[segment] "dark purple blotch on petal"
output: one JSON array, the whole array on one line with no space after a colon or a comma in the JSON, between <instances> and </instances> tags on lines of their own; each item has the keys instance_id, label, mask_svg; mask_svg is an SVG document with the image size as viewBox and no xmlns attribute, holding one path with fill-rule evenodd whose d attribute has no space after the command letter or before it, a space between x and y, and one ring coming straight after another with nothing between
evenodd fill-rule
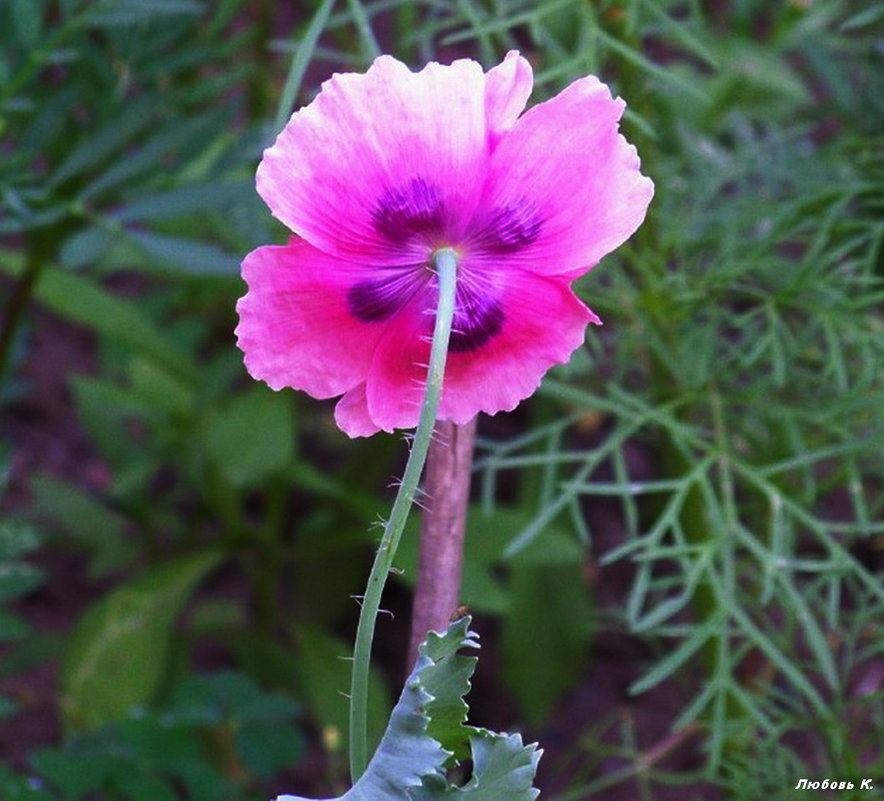
<instances>
[{"instance_id":1,"label":"dark purple blotch on petal","mask_svg":"<svg viewBox=\"0 0 884 801\"><path fill-rule=\"evenodd\" d=\"M534 205L528 201L523 201L492 209L487 221L482 225L477 237L477 244L485 250L494 253L511 253L537 240L543 227L542 217Z\"/></svg>"},{"instance_id":2,"label":"dark purple blotch on petal","mask_svg":"<svg viewBox=\"0 0 884 801\"><path fill-rule=\"evenodd\" d=\"M378 322L388 319L406 304L421 287L422 283L413 269L390 269L387 275L379 278L366 279L357 283L348 291L347 300L349 311L356 318L365 322Z\"/></svg>"},{"instance_id":3,"label":"dark purple blotch on petal","mask_svg":"<svg viewBox=\"0 0 884 801\"><path fill-rule=\"evenodd\" d=\"M431 271L424 265L419 267L390 268L378 277L362 280L351 287L347 294L347 302L350 313L362 322L373 323L386 321L419 295L421 299L421 306L425 306L427 333L431 334L438 294L438 287ZM498 301L484 290L484 282L475 276L468 277L462 273L456 289L455 304L449 346L450 352L469 352L481 347L502 330L505 317L502 307Z\"/></svg>"},{"instance_id":4,"label":"dark purple blotch on petal","mask_svg":"<svg viewBox=\"0 0 884 801\"><path fill-rule=\"evenodd\" d=\"M437 234L442 231L444 211L442 198L438 190L421 178L413 178L406 185L393 189L386 189L371 215L376 231L389 240L398 243L407 241L415 236Z\"/></svg>"},{"instance_id":5,"label":"dark purple blotch on petal","mask_svg":"<svg viewBox=\"0 0 884 801\"><path fill-rule=\"evenodd\" d=\"M502 307L497 300L475 290L465 283L460 283L457 288L455 309L449 344L449 352L467 352L479 349L501 331L505 317Z\"/></svg>"}]
</instances>

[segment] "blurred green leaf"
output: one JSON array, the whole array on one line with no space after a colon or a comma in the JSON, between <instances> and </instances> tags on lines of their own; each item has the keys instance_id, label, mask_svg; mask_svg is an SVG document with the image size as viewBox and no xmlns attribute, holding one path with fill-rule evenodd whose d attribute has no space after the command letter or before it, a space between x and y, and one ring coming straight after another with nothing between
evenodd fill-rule
<instances>
[{"instance_id":1,"label":"blurred green leaf","mask_svg":"<svg viewBox=\"0 0 884 801\"><path fill-rule=\"evenodd\" d=\"M504 554L513 537L531 521L533 516L527 512L498 505L490 513L475 504L468 509L461 595L461 599L474 610L496 614L509 614L512 594L502 579L501 572L507 564L529 566L580 565L585 558L585 547L572 535L558 525L547 525L540 536L514 557L508 559ZM396 556L396 564L404 571L400 578L410 584L415 581L419 543L419 518L415 517L410 520Z\"/></svg>"},{"instance_id":2,"label":"blurred green leaf","mask_svg":"<svg viewBox=\"0 0 884 801\"><path fill-rule=\"evenodd\" d=\"M113 770L114 760L110 755L91 754L89 759L84 759L77 753L66 753L52 749L39 749L31 755L30 762L43 776L58 787L63 788L68 798L80 798L88 793L101 790L107 776Z\"/></svg>"},{"instance_id":3,"label":"blurred green leaf","mask_svg":"<svg viewBox=\"0 0 884 801\"><path fill-rule=\"evenodd\" d=\"M171 783L157 776L147 773L134 773L130 771L121 772L115 776L116 787L123 793L127 801L179 801L180 796Z\"/></svg>"},{"instance_id":4,"label":"blurred green leaf","mask_svg":"<svg viewBox=\"0 0 884 801\"><path fill-rule=\"evenodd\" d=\"M884 15L884 7L876 3L869 7L849 17L842 22L840 26L840 30L847 31L864 27L878 22Z\"/></svg>"},{"instance_id":5,"label":"blurred green leaf","mask_svg":"<svg viewBox=\"0 0 884 801\"><path fill-rule=\"evenodd\" d=\"M129 365L129 375L134 396L151 410L159 410L172 419L186 419L190 417L196 405L196 396L192 387L151 360L136 356Z\"/></svg>"},{"instance_id":6,"label":"blurred green leaf","mask_svg":"<svg viewBox=\"0 0 884 801\"><path fill-rule=\"evenodd\" d=\"M150 99L142 98L134 101L130 104L127 113L108 123L76 146L52 174L48 182L49 188L57 186L91 168L117 153L126 145L146 130L154 121L154 105Z\"/></svg>"},{"instance_id":7,"label":"blurred green leaf","mask_svg":"<svg viewBox=\"0 0 884 801\"><path fill-rule=\"evenodd\" d=\"M45 11L44 0L9 0L12 23L19 41L27 47L33 47L38 40L42 26L42 22Z\"/></svg>"},{"instance_id":8,"label":"blurred green leaf","mask_svg":"<svg viewBox=\"0 0 884 801\"><path fill-rule=\"evenodd\" d=\"M2 643L20 640L29 634L30 628L28 624L18 615L9 612L5 610L0 609L0 643Z\"/></svg>"},{"instance_id":9,"label":"blurred green leaf","mask_svg":"<svg viewBox=\"0 0 884 801\"><path fill-rule=\"evenodd\" d=\"M769 47L746 40L739 40L723 45L719 53L720 71L709 81L710 102L705 112L706 120L718 120L735 107L740 109L741 113L759 116L767 120L786 117L811 102L809 90L785 54L778 53Z\"/></svg>"},{"instance_id":10,"label":"blurred green leaf","mask_svg":"<svg viewBox=\"0 0 884 801\"><path fill-rule=\"evenodd\" d=\"M278 771L300 762L305 750L304 737L297 728L287 723L279 722L274 724L263 724L240 727L236 733L237 746L243 766L252 774L261 778L270 778Z\"/></svg>"},{"instance_id":11,"label":"blurred green leaf","mask_svg":"<svg viewBox=\"0 0 884 801\"><path fill-rule=\"evenodd\" d=\"M135 231L126 229L124 234L141 248L160 267L197 275L210 275L236 277L239 273L240 267L239 259L215 246L194 240L148 232Z\"/></svg>"},{"instance_id":12,"label":"blurred green leaf","mask_svg":"<svg viewBox=\"0 0 884 801\"><path fill-rule=\"evenodd\" d=\"M68 268L75 269L96 263L107 251L112 242L112 237L107 229L93 226L83 229L65 241L59 253L59 259L61 266Z\"/></svg>"},{"instance_id":13,"label":"blurred green leaf","mask_svg":"<svg viewBox=\"0 0 884 801\"><path fill-rule=\"evenodd\" d=\"M176 120L164 125L122 156L113 160L85 186L78 196L78 202L91 201L115 188L124 186L143 177L149 180L156 169L157 163L166 163L171 167L201 153L196 149L195 142L203 146L225 127L225 113L222 109L210 114L200 115L192 119Z\"/></svg>"},{"instance_id":14,"label":"blurred green leaf","mask_svg":"<svg viewBox=\"0 0 884 801\"><path fill-rule=\"evenodd\" d=\"M300 709L292 699L281 695L272 695L263 691L250 676L233 671L222 671L214 673L189 677L177 686L172 699L176 720L194 724L206 725L227 721L237 726L256 723L269 723L292 719Z\"/></svg>"},{"instance_id":15,"label":"blurred green leaf","mask_svg":"<svg viewBox=\"0 0 884 801\"><path fill-rule=\"evenodd\" d=\"M195 15L201 13L204 8L203 3L198 0L133 0L98 0L89 17L90 24L98 26L128 26L146 22L157 16L184 14Z\"/></svg>"},{"instance_id":16,"label":"blurred green leaf","mask_svg":"<svg viewBox=\"0 0 884 801\"><path fill-rule=\"evenodd\" d=\"M45 574L41 568L23 563L6 563L0 562L0 603L24 596L43 582Z\"/></svg>"},{"instance_id":17,"label":"blurred green leaf","mask_svg":"<svg viewBox=\"0 0 884 801\"><path fill-rule=\"evenodd\" d=\"M4 765L0 765L0 796L6 801L59 801L59 799L48 792L40 782L35 782L31 776L13 776L10 768Z\"/></svg>"},{"instance_id":18,"label":"blurred green leaf","mask_svg":"<svg viewBox=\"0 0 884 801\"><path fill-rule=\"evenodd\" d=\"M274 392L264 387L255 385L244 393L233 396L230 401L206 420L204 431L206 454L233 487L243 488L257 485L270 474L284 469L294 457L294 424L292 404L286 394Z\"/></svg>"},{"instance_id":19,"label":"blurred green leaf","mask_svg":"<svg viewBox=\"0 0 884 801\"><path fill-rule=\"evenodd\" d=\"M90 278L72 273L49 269L42 273L35 293L37 299L55 313L128 346L137 352L142 352L177 373L188 375L193 368L188 359L169 342L135 304L111 294ZM22 268L20 258L8 258L6 253L0 251L0 270L12 276L20 275Z\"/></svg>"},{"instance_id":20,"label":"blurred green leaf","mask_svg":"<svg viewBox=\"0 0 884 801\"><path fill-rule=\"evenodd\" d=\"M292 58L287 76L278 103L274 123L274 131L280 131L292 112L296 97L320 37L327 24L330 13L334 4L334 0L322 0L311 20Z\"/></svg>"},{"instance_id":21,"label":"blurred green leaf","mask_svg":"<svg viewBox=\"0 0 884 801\"><path fill-rule=\"evenodd\" d=\"M510 578L510 611L503 621L502 644L504 659L501 673L507 688L515 695L528 720L536 723L545 719L554 705L575 682L583 670L594 622L594 609L579 571L572 567L529 568L520 566L513 569Z\"/></svg>"},{"instance_id":22,"label":"blurred green leaf","mask_svg":"<svg viewBox=\"0 0 884 801\"><path fill-rule=\"evenodd\" d=\"M37 513L46 516L74 542L90 551L92 556L90 571L95 575L103 575L131 564L136 552L134 544L126 538L126 521L124 517L97 498L89 495L66 482L46 475L38 475L32 479L31 486Z\"/></svg>"},{"instance_id":23,"label":"blurred green leaf","mask_svg":"<svg viewBox=\"0 0 884 801\"><path fill-rule=\"evenodd\" d=\"M126 223L138 221L169 219L195 214L202 214L209 210L225 207L243 199L252 191L252 181L224 181L182 186L163 192L141 196L114 212L112 216L117 222Z\"/></svg>"},{"instance_id":24,"label":"blurred green leaf","mask_svg":"<svg viewBox=\"0 0 884 801\"><path fill-rule=\"evenodd\" d=\"M42 537L32 526L9 519L0 521L0 560L8 560L27 555L37 549L42 542ZM0 489L4 488L4 480L2 475L6 468L4 466L0 468Z\"/></svg>"},{"instance_id":25,"label":"blurred green leaf","mask_svg":"<svg viewBox=\"0 0 884 801\"><path fill-rule=\"evenodd\" d=\"M39 514L48 516L73 542L89 549L92 555L89 572L100 576L130 564L135 554L134 544L126 539L126 521L124 517L99 500L65 482L50 476L41 475L34 478L31 483L36 509Z\"/></svg>"},{"instance_id":26,"label":"blurred green leaf","mask_svg":"<svg viewBox=\"0 0 884 801\"><path fill-rule=\"evenodd\" d=\"M148 420L156 413L142 398L138 397L132 387L125 387L109 380L80 375L71 379L77 413L80 421L105 460L113 467L120 469L127 461L130 469L146 455L140 445L132 438L131 433L126 427L127 421L136 420Z\"/></svg>"},{"instance_id":27,"label":"blurred green leaf","mask_svg":"<svg viewBox=\"0 0 884 801\"><path fill-rule=\"evenodd\" d=\"M216 566L221 556L218 552L204 552L162 565L108 593L84 614L68 642L62 672L62 708L66 725L73 729L90 729L121 717L134 707L151 703L161 685L170 655L175 621L183 606L205 575Z\"/></svg>"},{"instance_id":28,"label":"blurred green leaf","mask_svg":"<svg viewBox=\"0 0 884 801\"><path fill-rule=\"evenodd\" d=\"M19 705L12 700L4 696L0 696L0 720L10 717L19 711ZM0 779L0 789L2 789L2 779Z\"/></svg>"},{"instance_id":29,"label":"blurred green leaf","mask_svg":"<svg viewBox=\"0 0 884 801\"><path fill-rule=\"evenodd\" d=\"M294 662L305 701L308 705L315 721L322 729L336 733L338 741L345 742L349 728L349 707L345 693L349 690L351 669L352 645L325 630L306 621L300 621L294 633L297 649ZM371 669L369 681L368 724L370 747L374 747L382 736L392 704L388 687L376 666Z\"/></svg>"}]
</instances>

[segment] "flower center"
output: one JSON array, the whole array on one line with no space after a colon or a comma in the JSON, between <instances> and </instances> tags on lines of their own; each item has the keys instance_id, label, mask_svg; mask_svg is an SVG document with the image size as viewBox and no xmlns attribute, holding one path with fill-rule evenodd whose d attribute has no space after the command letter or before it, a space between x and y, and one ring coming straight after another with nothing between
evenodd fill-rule
<instances>
[{"instance_id":1,"label":"flower center","mask_svg":"<svg viewBox=\"0 0 884 801\"><path fill-rule=\"evenodd\" d=\"M417 261L423 251L427 259L408 266L376 268L373 276L358 282L347 292L348 309L354 317L368 323L383 322L409 306L420 316L419 327L422 333L432 328L438 294L438 288L433 263L439 253L447 249L454 252L458 265L456 304L449 346L451 352L468 352L480 348L501 331L506 316L499 299L498 269L478 266L475 261L471 267L465 250L487 258L511 253L537 240L543 226L543 219L531 201L521 200L490 209L474 218L466 237L454 235L454 219L437 186L421 177L415 177L402 184L385 190L372 213L372 222L377 233L397 248L414 253ZM463 247L448 244L457 237L463 239Z\"/></svg>"}]
</instances>

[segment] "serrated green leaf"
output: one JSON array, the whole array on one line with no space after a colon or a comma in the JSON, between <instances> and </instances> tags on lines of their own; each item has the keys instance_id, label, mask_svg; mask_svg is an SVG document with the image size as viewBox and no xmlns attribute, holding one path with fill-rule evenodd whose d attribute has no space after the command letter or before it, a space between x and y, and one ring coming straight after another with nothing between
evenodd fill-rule
<instances>
[{"instance_id":1,"label":"serrated green leaf","mask_svg":"<svg viewBox=\"0 0 884 801\"><path fill-rule=\"evenodd\" d=\"M519 735L500 734L463 725L467 708L462 696L468 691L476 658L457 655L461 647L478 648L477 636L469 630L470 618L466 616L450 624L444 633L431 632L419 651L418 661L392 714L389 726L366 772L348 792L333 801L435 801L454 797L482 801L533 801L539 793L532 786L540 754L535 745L524 746ZM448 784L444 770L452 755L440 742L459 750L468 736L473 762L473 776L461 787ZM301 796L278 796L277 801L309 801Z\"/></svg>"},{"instance_id":2,"label":"serrated green leaf","mask_svg":"<svg viewBox=\"0 0 884 801\"><path fill-rule=\"evenodd\" d=\"M542 751L534 744L524 745L520 734L500 734L481 729L474 729L471 744L473 763L473 776L464 786L451 786L443 776L431 776L426 779L424 785L412 794L413 801L437 801L462 799L469 801L532 801L539 796L539 791L532 786Z\"/></svg>"},{"instance_id":3,"label":"serrated green leaf","mask_svg":"<svg viewBox=\"0 0 884 801\"><path fill-rule=\"evenodd\" d=\"M414 789L420 786L423 776L440 772L451 754L427 733L429 706L434 699L426 689L427 685L436 685L440 691L458 692L461 683L447 681L440 676L449 675L453 664L450 660L461 646L475 646L475 635L469 632L470 617L464 617L450 625L444 634L431 636L431 645L425 643L420 647L418 660L407 680L399 700L392 712L389 725L366 771L349 791L333 801L411 801ZM303 797L287 795L278 797L277 801L310 801ZM440 697L441 709L454 704L455 699Z\"/></svg>"},{"instance_id":4,"label":"serrated green leaf","mask_svg":"<svg viewBox=\"0 0 884 801\"><path fill-rule=\"evenodd\" d=\"M162 565L107 594L82 617L69 641L62 671L62 706L67 726L79 729L92 728L121 717L133 706L149 703L160 686L169 661L174 623L182 607L200 581L220 560L218 552L204 552Z\"/></svg>"},{"instance_id":5,"label":"serrated green leaf","mask_svg":"<svg viewBox=\"0 0 884 801\"><path fill-rule=\"evenodd\" d=\"M427 713L430 719L427 732L459 761L468 757L471 729L466 726L468 706L464 699L470 689L470 680L475 669L478 658L464 656L450 651L444 636L436 632L429 632L425 645L426 654L436 662L436 667L422 676L424 687L434 699L428 704ZM462 644L469 647L478 648L478 644L467 635Z\"/></svg>"}]
</instances>

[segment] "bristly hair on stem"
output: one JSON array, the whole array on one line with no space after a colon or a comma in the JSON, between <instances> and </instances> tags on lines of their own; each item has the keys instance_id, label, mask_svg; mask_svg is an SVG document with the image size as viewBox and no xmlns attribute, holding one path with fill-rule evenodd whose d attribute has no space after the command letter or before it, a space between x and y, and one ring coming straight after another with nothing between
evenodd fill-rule
<instances>
[{"instance_id":1,"label":"bristly hair on stem","mask_svg":"<svg viewBox=\"0 0 884 801\"><path fill-rule=\"evenodd\" d=\"M419 421L403 477L372 566L360 612L354 651L350 697L350 765L352 782L356 783L368 765L367 701L370 658L375 626L382 594L410 509L415 498L435 425L442 385L455 304L457 257L453 250L445 248L434 253L434 266L438 276L439 294L426 387Z\"/></svg>"}]
</instances>

